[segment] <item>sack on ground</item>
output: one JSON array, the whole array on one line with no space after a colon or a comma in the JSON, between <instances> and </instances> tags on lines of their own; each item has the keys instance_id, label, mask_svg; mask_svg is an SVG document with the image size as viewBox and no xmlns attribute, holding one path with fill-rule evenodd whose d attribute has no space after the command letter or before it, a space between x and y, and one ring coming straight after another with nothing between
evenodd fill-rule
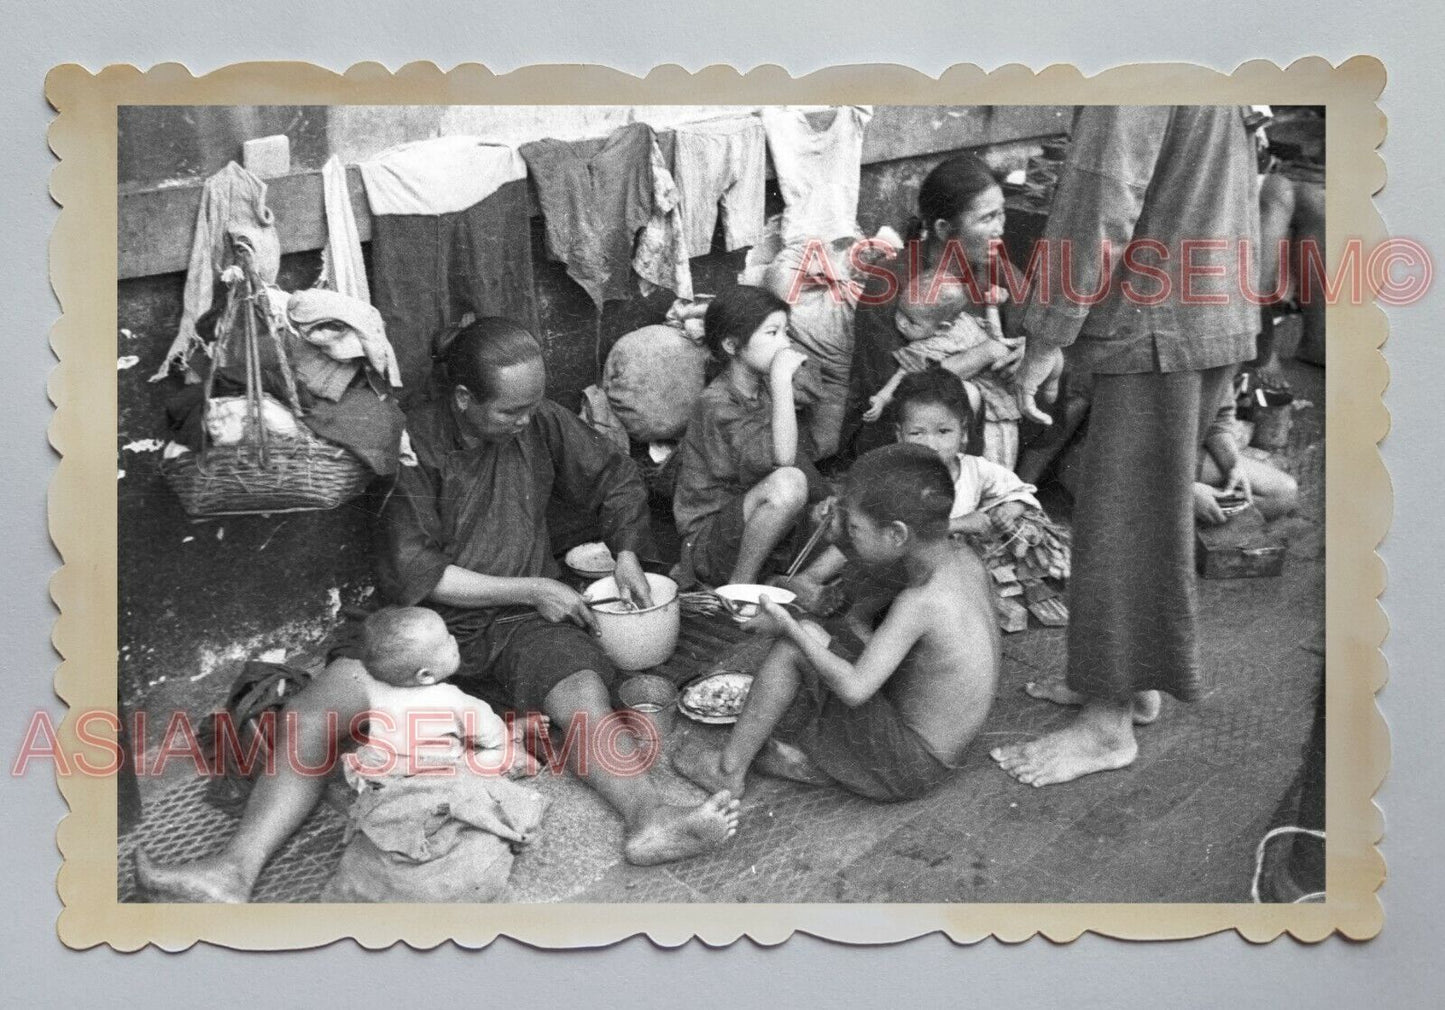
<instances>
[{"instance_id":1,"label":"sack on ground","mask_svg":"<svg viewBox=\"0 0 1445 1010\"><path fill-rule=\"evenodd\" d=\"M708 355L706 350L689 339L682 330L667 325L660 324L640 328L621 337L609 353L605 366L602 385L612 409L633 441L645 443L679 438L704 387L704 372Z\"/></svg>"}]
</instances>

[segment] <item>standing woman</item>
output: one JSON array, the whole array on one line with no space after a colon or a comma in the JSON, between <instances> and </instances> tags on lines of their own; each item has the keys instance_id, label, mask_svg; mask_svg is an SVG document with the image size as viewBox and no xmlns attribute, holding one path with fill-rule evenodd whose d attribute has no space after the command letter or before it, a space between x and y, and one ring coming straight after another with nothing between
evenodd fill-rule
<instances>
[{"instance_id":1,"label":"standing woman","mask_svg":"<svg viewBox=\"0 0 1445 1010\"><path fill-rule=\"evenodd\" d=\"M1027 351L1015 379L1023 415L1047 423L1035 400L1048 394L1066 345L1072 370L1093 373L1093 393L1075 508L1067 669L1063 676L1031 686L1030 695L1082 707L1074 722L1035 741L994 749L992 756L1019 781L1039 787L1129 765L1138 753L1133 726L1157 717L1162 690L1187 703L1202 693L1196 634L1193 495L1202 443L1237 365L1254 357L1260 310L1246 295L1239 272L1240 244L1258 245L1259 217L1254 145L1239 106L1101 106L1080 108L1044 238L1049 244L1050 287L1031 298L1022 318ZM1168 283L1121 277L1119 253L1132 241L1166 274ZM1060 274L1063 247L1070 247L1071 284ZM1091 308L1080 304L1080 293L1104 292Z\"/></svg>"},{"instance_id":2,"label":"standing woman","mask_svg":"<svg viewBox=\"0 0 1445 1010\"><path fill-rule=\"evenodd\" d=\"M841 452L852 457L894 441L893 425L886 418L874 423L863 422L872 396L887 384L900 365L894 354L907 344L898 320L908 303L932 304L946 298L954 284L986 296L990 292L991 256L1004 232L1004 193L985 163L972 154L963 154L940 163L923 179L917 199L918 214L910 222L903 249L892 263L866 267L868 280L857 308L849 394L840 443ZM1022 354L1021 341L1006 339L995 307L984 299L970 303L956 325L975 328L977 338L970 348L943 359L941 365L964 381L984 423L980 427L986 456L1012 469L1016 457L1018 411L1008 381Z\"/></svg>"}]
</instances>

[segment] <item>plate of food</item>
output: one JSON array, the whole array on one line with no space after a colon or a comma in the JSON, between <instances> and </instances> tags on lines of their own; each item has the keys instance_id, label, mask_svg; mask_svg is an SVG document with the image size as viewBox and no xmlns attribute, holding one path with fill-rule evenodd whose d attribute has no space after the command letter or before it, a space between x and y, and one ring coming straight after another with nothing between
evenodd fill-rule
<instances>
[{"instance_id":1,"label":"plate of food","mask_svg":"<svg viewBox=\"0 0 1445 1010\"><path fill-rule=\"evenodd\" d=\"M694 679L682 688L677 703L679 710L687 717L701 723L719 725L735 723L745 703L754 678L752 674L733 671L721 671Z\"/></svg>"}]
</instances>

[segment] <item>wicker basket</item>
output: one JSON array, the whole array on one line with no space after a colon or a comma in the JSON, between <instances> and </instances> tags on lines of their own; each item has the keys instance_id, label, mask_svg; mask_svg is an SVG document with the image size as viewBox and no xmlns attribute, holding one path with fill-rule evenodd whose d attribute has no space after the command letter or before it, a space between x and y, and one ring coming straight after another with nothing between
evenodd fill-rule
<instances>
[{"instance_id":1,"label":"wicker basket","mask_svg":"<svg viewBox=\"0 0 1445 1010\"><path fill-rule=\"evenodd\" d=\"M363 492L374 477L372 471L348 450L319 440L307 442L273 441L266 448L266 465L262 465L255 445L208 447L203 463L199 455L192 452L163 462L159 470L189 516L202 517L333 509Z\"/></svg>"},{"instance_id":2,"label":"wicker basket","mask_svg":"<svg viewBox=\"0 0 1445 1010\"><path fill-rule=\"evenodd\" d=\"M306 433L302 439L280 438L268 433L262 418L262 385L259 344L262 330L274 348L283 376L288 400L295 415L301 415L295 381L284 344L268 313L257 309L264 287L255 272L250 248L236 248L240 270L221 274L230 287L205 384L200 450L163 461L159 470L190 516L240 515L333 509L364 491L374 473L350 451ZM242 443L224 446L207 445L205 418L210 411L211 393L218 368L238 349L246 371L246 396L251 412Z\"/></svg>"}]
</instances>

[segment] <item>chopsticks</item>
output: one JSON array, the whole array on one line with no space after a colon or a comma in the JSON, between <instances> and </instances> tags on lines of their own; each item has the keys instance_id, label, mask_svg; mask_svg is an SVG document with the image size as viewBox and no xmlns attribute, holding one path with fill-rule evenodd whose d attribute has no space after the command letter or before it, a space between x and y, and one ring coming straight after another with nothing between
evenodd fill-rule
<instances>
[{"instance_id":1,"label":"chopsticks","mask_svg":"<svg viewBox=\"0 0 1445 1010\"><path fill-rule=\"evenodd\" d=\"M492 622L494 626L514 624L537 616L536 610L500 616ZM590 608L608 604L622 602L623 598L619 596L596 599L588 599L584 601Z\"/></svg>"},{"instance_id":2,"label":"chopsticks","mask_svg":"<svg viewBox=\"0 0 1445 1010\"><path fill-rule=\"evenodd\" d=\"M795 576L827 530L830 525L832 507L831 502L824 510L817 525L803 547L787 570L785 578L791 579Z\"/></svg>"}]
</instances>

